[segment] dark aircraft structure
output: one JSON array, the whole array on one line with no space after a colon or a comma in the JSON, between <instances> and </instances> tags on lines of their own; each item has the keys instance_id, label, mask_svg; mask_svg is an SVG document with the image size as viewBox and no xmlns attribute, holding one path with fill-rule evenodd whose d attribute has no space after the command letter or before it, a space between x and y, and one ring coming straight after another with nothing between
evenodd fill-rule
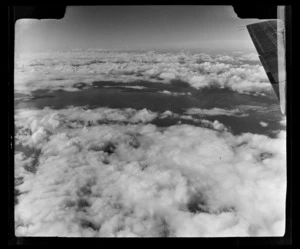
<instances>
[{"instance_id":1,"label":"dark aircraft structure","mask_svg":"<svg viewBox=\"0 0 300 249\"><path fill-rule=\"evenodd\" d=\"M286 109L286 83L285 42L285 35L284 22L279 19L275 19L273 20L264 21L252 24L246 26L252 40L257 51L261 62L277 97L280 103L281 112L285 115Z\"/></svg>"}]
</instances>

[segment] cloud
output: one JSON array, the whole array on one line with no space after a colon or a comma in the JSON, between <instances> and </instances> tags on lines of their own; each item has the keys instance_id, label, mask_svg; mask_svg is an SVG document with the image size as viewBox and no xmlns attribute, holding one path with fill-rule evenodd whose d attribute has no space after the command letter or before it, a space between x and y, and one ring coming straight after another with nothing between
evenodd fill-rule
<instances>
[{"instance_id":1,"label":"cloud","mask_svg":"<svg viewBox=\"0 0 300 249\"><path fill-rule=\"evenodd\" d=\"M202 125L203 124L206 124L206 127L211 127L213 129L220 131L226 131L228 130L226 126L218 121L219 120L214 120L213 122L211 121L205 120L201 120Z\"/></svg>"},{"instance_id":2,"label":"cloud","mask_svg":"<svg viewBox=\"0 0 300 249\"><path fill-rule=\"evenodd\" d=\"M16 128L16 144L40 151L35 163L36 171L29 172L24 165L33 163L34 154L15 153L19 182L15 187L18 192L17 203L15 207L15 224L17 236L47 236L86 237L135 236L139 237L182 236L283 236L285 228L286 160L285 149L286 138L285 131L281 131L276 138L247 133L235 136L222 127L220 121L206 122L217 128L188 125L176 125L164 128L148 123L156 117L175 115L170 110L163 113L152 113L146 110L98 108L72 107L66 109L56 110L45 108L41 110L20 109L15 112Z\"/></svg>"},{"instance_id":3,"label":"cloud","mask_svg":"<svg viewBox=\"0 0 300 249\"><path fill-rule=\"evenodd\" d=\"M240 110L238 109L233 109L229 110L220 108L204 109L198 108L188 108L186 112L187 114L205 116L226 115L224 116L236 116L240 117L247 116L249 115L244 113Z\"/></svg>"},{"instance_id":4,"label":"cloud","mask_svg":"<svg viewBox=\"0 0 300 249\"><path fill-rule=\"evenodd\" d=\"M172 92L165 90L162 91L158 91L158 93L169 95L174 96L191 95L191 93L189 92Z\"/></svg>"},{"instance_id":5,"label":"cloud","mask_svg":"<svg viewBox=\"0 0 300 249\"><path fill-rule=\"evenodd\" d=\"M166 112L161 113L160 118L163 118L161 119L172 116L173 115L175 114L171 111L169 110L164 111Z\"/></svg>"},{"instance_id":6,"label":"cloud","mask_svg":"<svg viewBox=\"0 0 300 249\"><path fill-rule=\"evenodd\" d=\"M268 125L268 123L261 121L259 124L263 127L267 127Z\"/></svg>"},{"instance_id":7,"label":"cloud","mask_svg":"<svg viewBox=\"0 0 300 249\"><path fill-rule=\"evenodd\" d=\"M246 61L257 61L258 63L259 59L258 54L256 53L245 53L238 57L239 60Z\"/></svg>"},{"instance_id":8,"label":"cloud","mask_svg":"<svg viewBox=\"0 0 300 249\"><path fill-rule=\"evenodd\" d=\"M181 115L173 112L169 110L167 110L159 115L160 120L161 119L170 118L174 118L178 119L187 120L191 121L202 127L211 129L219 131L228 131L228 129L225 125L221 123L217 120L212 121L214 122L201 118L194 117L191 115ZM181 123L181 120L178 122Z\"/></svg>"},{"instance_id":9,"label":"cloud","mask_svg":"<svg viewBox=\"0 0 300 249\"><path fill-rule=\"evenodd\" d=\"M141 86L129 86L119 85L116 85L112 86L102 86L105 88L111 88L120 87L125 88L136 89L140 90L143 89L147 89L147 87Z\"/></svg>"},{"instance_id":10,"label":"cloud","mask_svg":"<svg viewBox=\"0 0 300 249\"><path fill-rule=\"evenodd\" d=\"M247 61L253 61L253 54L226 55L220 55L214 56L206 54L162 53L150 52L152 53L131 53L111 51L74 51L70 52L34 53L22 53L16 56L15 71L15 92L29 94L34 91L39 89L56 90L60 89L68 91L78 90L75 85L79 83L84 83L90 86L95 81L109 81L118 83L124 83L142 81L150 83L153 82L167 84L175 80L186 82L196 89L200 89L209 87L226 88L240 93L255 94L265 94L271 92L272 89L265 72L263 68L260 64L247 63Z\"/></svg>"},{"instance_id":11,"label":"cloud","mask_svg":"<svg viewBox=\"0 0 300 249\"><path fill-rule=\"evenodd\" d=\"M217 60L220 61L230 62L234 62L237 60L233 57L228 55L218 55Z\"/></svg>"},{"instance_id":12,"label":"cloud","mask_svg":"<svg viewBox=\"0 0 300 249\"><path fill-rule=\"evenodd\" d=\"M286 126L286 121L287 123L286 118L286 116L283 116L280 122L280 123L282 126Z\"/></svg>"}]
</instances>

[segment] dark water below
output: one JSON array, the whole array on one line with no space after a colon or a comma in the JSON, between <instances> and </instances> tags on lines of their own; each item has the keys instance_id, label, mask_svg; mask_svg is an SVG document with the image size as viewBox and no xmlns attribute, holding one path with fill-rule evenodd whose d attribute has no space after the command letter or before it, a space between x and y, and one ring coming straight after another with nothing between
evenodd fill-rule
<instances>
[{"instance_id":1,"label":"dark water below","mask_svg":"<svg viewBox=\"0 0 300 249\"><path fill-rule=\"evenodd\" d=\"M55 91L49 91L41 90L33 92L33 96L29 99L19 97L15 99L15 109L24 108L39 108L50 107L54 109L61 109L70 106L88 106L92 108L102 107L121 108L147 109L156 112L162 112L169 110L175 113L183 114L187 108L197 108L208 109L212 108L235 109L242 105L246 105L257 106L257 111L254 109L248 112L249 116L245 117L240 117L220 115L216 116L202 116L202 118L213 121L216 120L231 128L232 134L238 134L248 132L273 136L275 131L283 128L279 122L282 117L278 102L275 96L256 96L241 94L224 89L210 89L198 90L189 86L188 84L175 81L171 84L140 82L129 83L95 82L91 88L86 88L85 84L78 84L79 91L72 92L59 90ZM152 122L159 126L168 126L173 125L179 122L197 125L190 120L165 118L166 119L157 119ZM192 95L173 96L159 93L157 93L164 90L173 92L188 93ZM147 87L146 89L138 89L124 88L120 87L121 83L125 86L135 86L137 85ZM268 123L268 127L262 127L259 123L262 121ZM259 107L265 107L266 111L260 112ZM112 88L106 88L103 86L109 86Z\"/></svg>"}]
</instances>

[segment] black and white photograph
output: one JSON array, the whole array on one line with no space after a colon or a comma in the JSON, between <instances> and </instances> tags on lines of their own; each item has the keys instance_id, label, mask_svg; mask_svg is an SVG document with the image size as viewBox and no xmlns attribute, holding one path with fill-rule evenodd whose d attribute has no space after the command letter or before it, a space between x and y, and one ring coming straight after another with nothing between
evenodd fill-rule
<instances>
[{"instance_id":1,"label":"black and white photograph","mask_svg":"<svg viewBox=\"0 0 300 249\"><path fill-rule=\"evenodd\" d=\"M22 18L16 21L14 31L13 105L14 131L14 229L16 237L193 237L199 238L250 237L283 237L286 231L287 166L286 42L285 6L277 6L277 19L239 18L232 5L96 5L92 6L68 6L62 19L44 19Z\"/></svg>"}]
</instances>

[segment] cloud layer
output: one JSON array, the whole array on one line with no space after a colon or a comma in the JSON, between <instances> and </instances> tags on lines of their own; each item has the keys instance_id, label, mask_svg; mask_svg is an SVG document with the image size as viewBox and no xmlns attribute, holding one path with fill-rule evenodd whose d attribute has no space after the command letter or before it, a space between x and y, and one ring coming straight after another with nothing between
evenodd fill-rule
<instances>
[{"instance_id":1,"label":"cloud layer","mask_svg":"<svg viewBox=\"0 0 300 249\"><path fill-rule=\"evenodd\" d=\"M185 112L188 114L198 115L203 116L213 116L218 115L233 116L244 117L242 116L247 116L249 115L238 109L233 109L229 110L220 108L204 109L198 108L190 108Z\"/></svg>"},{"instance_id":2,"label":"cloud layer","mask_svg":"<svg viewBox=\"0 0 300 249\"><path fill-rule=\"evenodd\" d=\"M255 54L243 53L228 55L216 55L214 56L203 53L198 54L180 53L166 53L148 52L144 53L126 52L98 51L72 52L33 53L27 54L23 53L16 56L15 75L15 90L19 93L29 93L35 90L42 89L56 90L61 89L68 91L77 91L76 84L81 83L85 83L89 85L95 81L110 81L120 83L125 83L138 81L155 82L159 82L167 84L175 80L185 82L196 89L200 89L208 87L227 88L240 93L255 94L263 94L273 92L263 68L259 63L258 58Z\"/></svg>"},{"instance_id":3,"label":"cloud layer","mask_svg":"<svg viewBox=\"0 0 300 249\"><path fill-rule=\"evenodd\" d=\"M285 131L280 131L275 139L266 136L247 133L237 136L232 135L217 121L213 122L201 120L198 127L190 125L178 125L162 128L149 123L156 118L172 116L173 112L155 113L146 110L98 108L93 110L83 107L72 107L60 110L47 108L40 110L24 109L16 110L15 119L16 131L16 144L26 147L28 152L16 152L15 159L16 189L18 194L15 208L16 232L17 236L138 236L179 236L283 236L285 228L285 201L286 179Z\"/></svg>"}]
</instances>

